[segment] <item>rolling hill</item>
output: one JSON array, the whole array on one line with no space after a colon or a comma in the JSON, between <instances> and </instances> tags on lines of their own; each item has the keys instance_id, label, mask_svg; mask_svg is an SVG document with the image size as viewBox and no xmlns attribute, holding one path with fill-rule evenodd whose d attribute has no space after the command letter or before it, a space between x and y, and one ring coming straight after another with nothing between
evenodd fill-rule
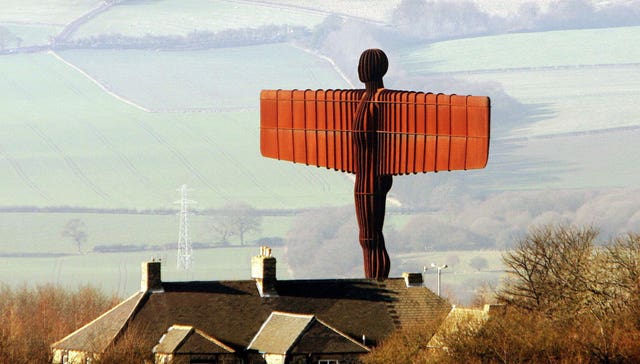
<instances>
[{"instance_id":1,"label":"rolling hill","mask_svg":"<svg viewBox=\"0 0 640 364\"><path fill-rule=\"evenodd\" d=\"M334 43L335 53L385 44L393 69L386 82L391 87L410 87L427 91L488 94L494 100L491 151L488 169L466 173L407 177L391 191L401 205L419 202L422 210L437 210L444 225L459 223L459 228L485 233L486 240L508 240L542 215L556 219L569 214L527 210L538 195L550 199L573 191L615 191L616 200L597 195L602 206L613 205L610 210L591 207L614 225L614 213L624 211L621 225L634 227L637 208L632 199L624 199L626 189L640 185L638 138L640 134L640 111L636 106L640 93L640 55L635 45L640 36L640 26L505 34L432 42L399 40L390 22L393 9L400 1L328 1L320 8L313 1L191 1L177 0L116 2L107 7L102 1L10 0L0 16L0 26L22 39L22 48L13 37L0 54L0 168L1 208L0 237L4 253L41 253L72 254L72 246L58 233L68 219L80 218L87 222L90 247L101 244L165 244L176 239L177 220L173 216L113 214L118 209L140 210L175 209L179 185L188 184L200 209L221 207L230 202L245 201L260 209L295 209L352 204L352 181L340 173L263 159L258 150L258 93L262 88L349 88L360 83L344 75L353 75L356 64L345 65L309 49L315 38L346 40ZM185 46L185 37L202 31L240 37L241 46L208 48ZM138 49L72 48L73 42L122 35L142 40ZM110 214L71 212L14 212L20 206L29 208L64 207L111 209ZM272 22L278 30L301 27L292 39L278 32L279 39L257 44L254 31L265 37ZM272 221L262 236L286 236L289 221ZM196 218L194 240L212 241L203 216ZM143 40L159 41L163 36L176 40L172 47L154 47ZM49 260L42 276L61 269L62 260ZM341 26L355 36L351 43L340 33L326 36ZM573 195L560 199L576 211L581 205ZM65 47L51 47L52 39L67 42ZM11 261L38 269L37 262ZM579 211L582 221L589 222L590 213ZM477 0L481 7L491 8L489 1ZM485 204L472 199L478 195L489 200ZM592 194L585 192L578 197L584 202ZM452 194L461 198L457 202L446 201ZM335 13L347 20L338 23Z\"/></svg>"}]
</instances>

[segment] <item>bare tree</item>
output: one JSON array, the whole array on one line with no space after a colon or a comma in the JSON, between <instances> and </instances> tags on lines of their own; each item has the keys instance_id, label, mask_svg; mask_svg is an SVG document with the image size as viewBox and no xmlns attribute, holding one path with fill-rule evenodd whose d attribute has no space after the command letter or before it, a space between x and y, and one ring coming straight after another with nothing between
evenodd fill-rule
<instances>
[{"instance_id":1,"label":"bare tree","mask_svg":"<svg viewBox=\"0 0 640 364\"><path fill-rule=\"evenodd\" d=\"M504 255L502 259L509 272L509 276L502 288L498 292L498 301L529 310L543 312L572 309L576 308L584 293L588 292L591 266L593 262L593 253L594 241L598 235L598 231L593 228L586 228L582 229L570 227L550 225L535 229L517 243L515 248Z\"/></svg>"},{"instance_id":2,"label":"bare tree","mask_svg":"<svg viewBox=\"0 0 640 364\"><path fill-rule=\"evenodd\" d=\"M441 326L442 345L447 349L424 352L414 349L425 340L414 334L407 334L401 342L387 340L364 359L366 363L390 362L415 363L623 363L640 362L640 348L637 344L640 336L640 234L623 235L601 246L596 244L598 230L591 227L580 228L570 226L548 225L532 230L516 244L515 248L503 256L504 263L510 271L510 277L497 292L499 301L507 304L502 310L487 313L479 324L469 325L470 321L455 322L453 327ZM476 299L476 304L484 304L488 299L483 296L493 290L486 286ZM397 353L400 361L382 357L385 353Z\"/></svg>"},{"instance_id":3,"label":"bare tree","mask_svg":"<svg viewBox=\"0 0 640 364\"><path fill-rule=\"evenodd\" d=\"M261 230L262 218L253 207L246 203L240 202L242 203L237 203L230 206L231 220L234 232L240 240L241 245L245 245L245 233L256 232Z\"/></svg>"},{"instance_id":4,"label":"bare tree","mask_svg":"<svg viewBox=\"0 0 640 364\"><path fill-rule=\"evenodd\" d=\"M76 218L68 221L63 230L61 234L64 237L70 237L73 241L77 249L77 251L80 255L82 253L81 246L86 242L88 235L86 231L86 224L81 220Z\"/></svg>"},{"instance_id":5,"label":"bare tree","mask_svg":"<svg viewBox=\"0 0 640 364\"><path fill-rule=\"evenodd\" d=\"M210 219L209 226L211 230L215 235L219 243L223 245L229 245L229 239L233 234L233 229L230 217L225 215L218 215Z\"/></svg>"},{"instance_id":6,"label":"bare tree","mask_svg":"<svg viewBox=\"0 0 640 364\"><path fill-rule=\"evenodd\" d=\"M229 238L233 236L237 236L241 245L245 245L245 238L247 233L259 231L261 228L262 218L255 209L248 204L243 202L238 202L226 205L222 209L222 213L212 218L210 224L210 228L217 236L220 242L225 245L229 244Z\"/></svg>"}]
</instances>

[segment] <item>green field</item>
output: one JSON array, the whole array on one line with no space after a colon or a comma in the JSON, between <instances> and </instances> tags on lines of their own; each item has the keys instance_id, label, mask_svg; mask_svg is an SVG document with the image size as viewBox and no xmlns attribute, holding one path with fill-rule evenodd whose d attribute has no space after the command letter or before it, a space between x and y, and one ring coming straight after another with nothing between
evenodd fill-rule
<instances>
[{"instance_id":1,"label":"green field","mask_svg":"<svg viewBox=\"0 0 640 364\"><path fill-rule=\"evenodd\" d=\"M15 40L11 42L9 42L7 48L19 46L29 46L44 45L50 43L50 37L58 33L62 28L61 26L53 25L27 24L29 25L21 24L16 24L12 23L8 24L4 24L0 23L0 26L4 27L8 30L15 36L20 38L19 42Z\"/></svg>"},{"instance_id":2,"label":"green field","mask_svg":"<svg viewBox=\"0 0 640 364\"><path fill-rule=\"evenodd\" d=\"M487 168L481 172L484 179L496 181L492 188L500 190L531 189L557 189L629 187L637 186L640 181L635 162L640 156L640 152L635 144L640 124L640 110L635 105L640 97L640 49L627 46L635 43L640 36L640 27L558 31L539 33L512 34L447 41L400 51L402 67L413 75L436 76L444 74L471 84L498 84L499 88L522 103L538 109L532 121L523 120L507 134L493 138L492 153ZM509 178L509 170L515 166L520 177ZM500 128L502 120L493 117L492 128ZM509 146L505 155L501 147Z\"/></svg>"},{"instance_id":3,"label":"green field","mask_svg":"<svg viewBox=\"0 0 640 364\"><path fill-rule=\"evenodd\" d=\"M5 22L18 22L26 24L54 24L63 25L72 21L103 2L99 0L75 0L71 1L67 0L2 0L2 11L0 11L0 23Z\"/></svg>"},{"instance_id":4,"label":"green field","mask_svg":"<svg viewBox=\"0 0 640 364\"><path fill-rule=\"evenodd\" d=\"M508 137L529 137L543 135L571 133L640 125L640 111L634 102L640 98L640 48L628 46L635 43L640 37L640 27L578 30L523 34L512 34L441 42L428 46L406 50L401 55L401 64L412 74L430 74L449 73L454 77L474 83L481 82L498 82L507 93L523 103L542 107L544 111L541 120L514 130Z\"/></svg>"},{"instance_id":5,"label":"green field","mask_svg":"<svg viewBox=\"0 0 640 364\"><path fill-rule=\"evenodd\" d=\"M444 41L424 46L419 46L403 50L400 55L404 68L411 74L454 72L496 71L501 70L576 66L601 65L637 64L640 60L640 48L629 46L638 42L640 27L631 27L556 31L529 33L519 33Z\"/></svg>"},{"instance_id":6,"label":"green field","mask_svg":"<svg viewBox=\"0 0 640 364\"><path fill-rule=\"evenodd\" d=\"M140 288L140 265L144 260L159 259L163 260L162 277L164 281L192 280L225 280L250 279L250 259L259 253L258 247L240 248L219 248L199 250L194 251L192 271L187 272L178 270L176 266L176 252L162 250L146 252L90 254L43 258L1 258L0 263L0 282L12 285L46 282L58 284L64 287L74 288L82 284L91 284L109 293L116 293L124 298ZM285 268L278 270L278 276L285 280L289 275ZM281 256L279 248L274 248L275 256Z\"/></svg>"},{"instance_id":7,"label":"green field","mask_svg":"<svg viewBox=\"0 0 640 364\"><path fill-rule=\"evenodd\" d=\"M179 185L188 184L198 209L213 208L243 200L258 208L299 208L351 205L353 184L347 175L261 158L258 148L258 93L262 88L348 88L349 84L329 61L287 43L244 47L188 51L66 49L51 53L12 54L0 56L0 121L0 167L2 171L0 206L61 206L141 209L175 209ZM640 95L640 50L636 45L640 27L619 28L514 34L439 42L389 50L390 62L401 77L459 79L463 85L509 95L534 111L518 120L492 119L493 131L517 126L493 140L488 168L463 174L460 200L467 202L465 192L474 188L490 194L508 190L542 190L550 188L603 188L637 186L640 182L637 170L640 112L635 106ZM255 248L225 248L196 250L194 272L187 276L175 270L175 249L162 248L136 253L94 254L95 245L164 245L177 241L177 216L165 215L35 213L0 213L0 239L5 257L0 258L0 281L15 284L26 282L52 282L70 286L91 282L124 296L138 288L140 262L153 257L163 259L165 279L248 279L248 258L256 253ZM133 36L183 36L197 30L214 32L269 25L297 25L313 29L331 12L386 24L399 1L359 0L318 2L285 0L274 3L212 0L123 1L79 27L70 40L117 34ZM22 38L22 45L44 44L77 18L103 3L95 0L5 0L0 15L0 25ZM496 282L503 273L498 251L467 252L433 252L392 256L394 273L418 271L432 263L451 265L443 274L443 286L466 301L481 281ZM71 218L80 218L87 226L88 239L82 255L76 255L72 242L59 234ZM251 243L262 237L285 237L295 217L267 217L260 232L247 237ZM208 225L209 217L195 215L191 222L192 241L207 243L216 241ZM400 230L410 216L389 216L387 224ZM468 264L475 257L485 257L488 266L477 272ZM281 260L280 278L294 276ZM433 270L425 274L428 286L436 288ZM475 221L492 225L480 212ZM45 252L60 255L38 258L32 255ZM345 52L357 44L337 45ZM513 211L514 216L525 216L529 211ZM513 230L506 224L502 235ZM283 246L275 256L285 256ZM503 112L494 115L518 118ZM464 93L464 89L442 91Z\"/></svg>"},{"instance_id":8,"label":"green field","mask_svg":"<svg viewBox=\"0 0 640 364\"><path fill-rule=\"evenodd\" d=\"M0 184L5 193L0 200L1 206L71 206L147 208L171 208L177 196L176 188L185 183L194 189L193 196L201 208L218 207L233 201L245 201L259 208L285 208L340 204L350 195L351 183L344 175L263 159L258 152L258 110L197 113L150 113L141 111L109 95L86 77L49 54L30 54L1 57L0 68L10 71L0 75L0 107L4 112L4 127L0 132L0 164L6 173ZM291 53L281 54L281 62L288 62ZM274 53L283 48L275 46Z\"/></svg>"},{"instance_id":9,"label":"green field","mask_svg":"<svg viewBox=\"0 0 640 364\"><path fill-rule=\"evenodd\" d=\"M73 219L80 219L86 225L87 240L82 247L83 252L92 252L95 246L114 245L158 245L173 244L177 247L179 220L177 215L108 214L90 213L11 213L0 213L0 237L2 244L0 255L19 255L43 253L60 254L76 254L77 250L72 240L61 234L67 222ZM290 216L263 217L261 231L246 234L246 242L251 243L262 237L285 237L294 218ZM218 237L211 228L211 223L215 216L194 214L190 216L189 231L191 240L198 243L214 244L218 243ZM239 245L237 237L231 237L229 243Z\"/></svg>"},{"instance_id":10,"label":"green field","mask_svg":"<svg viewBox=\"0 0 640 364\"><path fill-rule=\"evenodd\" d=\"M73 37L75 39L89 38L101 34L120 34L128 36L163 35L185 35L195 30L216 32L229 29L252 28L274 24L283 24L312 27L324 20L325 14L301 8L290 8L266 4L218 0L163 0L151 2L125 2L118 4L81 27Z\"/></svg>"},{"instance_id":11,"label":"green field","mask_svg":"<svg viewBox=\"0 0 640 364\"><path fill-rule=\"evenodd\" d=\"M347 1L341 0L325 0L321 2L314 0L279 0L272 2L284 6L290 6L296 8L300 8L313 9L325 13L333 13L371 20L381 22L388 23L394 9L400 4L401 0L351 0Z\"/></svg>"},{"instance_id":12,"label":"green field","mask_svg":"<svg viewBox=\"0 0 640 364\"><path fill-rule=\"evenodd\" d=\"M171 208L176 197L176 188L185 183L194 189L194 197L202 208L217 207L238 200L246 201L259 208L284 208L347 204L351 199L351 183L344 175L265 159L258 154L258 93L261 88L348 87L329 63L289 45L270 45L188 52L164 52L133 50L71 50L60 53L67 64L50 54L24 54L1 57L0 66L5 72L0 75L0 102L6 127L0 133L0 165L6 172L0 184L4 191L0 205L115 207L136 208ZM487 70L487 61L477 61L454 75L475 82L499 82L506 92L527 104L543 106L546 113L541 120L513 132L510 137L589 131L638 125L639 115L632 101L640 95L640 74L625 53L616 60L609 55L591 56L591 62L608 62L608 66L559 67L568 60L548 60L549 67L524 69ZM580 149L570 149L561 158L553 155L555 149L545 146L528 154L501 154L500 148L491 148L496 154L482 174L494 190L532 187L520 181L515 185L503 176L509 172L504 166L530 157L539 158L560 172L567 161L579 160L589 175L604 165L613 171L630 169L627 159L591 164ZM604 183L565 175L562 184L535 185L535 188L577 186L591 187L632 185L637 180L620 174ZM543 33L559 46L594 35L589 31ZM441 62L455 62L455 50L468 53L453 41L434 44L446 58ZM599 40L636 34L640 27L599 30ZM413 70L410 54L429 56L415 50L400 58L404 66ZM499 40L477 38L478 44L497 49ZM173 112L144 112L131 104L148 109ZM602 145L608 145L610 136L604 135ZM526 53L526 49L514 48L513 52ZM522 33L523 43L532 35Z\"/></svg>"},{"instance_id":13,"label":"green field","mask_svg":"<svg viewBox=\"0 0 640 364\"><path fill-rule=\"evenodd\" d=\"M260 90L274 88L344 88L349 87L327 61L286 44L273 44L260 46L216 49L193 51L113 50L71 50L59 52L63 58L88 73L99 82L106 85L111 91L148 109L169 112L196 110L219 111L248 108L257 110Z\"/></svg>"}]
</instances>

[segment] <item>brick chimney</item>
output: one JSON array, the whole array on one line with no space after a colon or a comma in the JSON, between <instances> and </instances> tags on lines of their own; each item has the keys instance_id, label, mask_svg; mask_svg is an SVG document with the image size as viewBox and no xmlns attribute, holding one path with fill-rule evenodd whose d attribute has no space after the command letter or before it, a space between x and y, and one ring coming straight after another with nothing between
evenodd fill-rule
<instances>
[{"instance_id":1,"label":"brick chimney","mask_svg":"<svg viewBox=\"0 0 640 364\"><path fill-rule=\"evenodd\" d=\"M276 285L276 259L271 256L271 248L264 246L260 248L260 255L252 257L251 262L251 278L255 280L259 292L262 297L266 297L277 296Z\"/></svg>"},{"instance_id":2,"label":"brick chimney","mask_svg":"<svg viewBox=\"0 0 640 364\"><path fill-rule=\"evenodd\" d=\"M406 286L409 287L422 287L423 285L423 277L422 273L411 273L406 272L402 273L402 275L403 279L404 278Z\"/></svg>"},{"instance_id":3,"label":"brick chimney","mask_svg":"<svg viewBox=\"0 0 640 364\"><path fill-rule=\"evenodd\" d=\"M143 262L141 265L141 292L163 292L161 277L161 262L153 260L151 261Z\"/></svg>"}]
</instances>

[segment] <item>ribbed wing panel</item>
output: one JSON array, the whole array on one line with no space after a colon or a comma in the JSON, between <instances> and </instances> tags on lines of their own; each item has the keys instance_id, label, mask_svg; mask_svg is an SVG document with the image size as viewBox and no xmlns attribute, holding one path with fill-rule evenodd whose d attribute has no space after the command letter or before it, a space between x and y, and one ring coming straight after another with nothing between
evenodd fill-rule
<instances>
[{"instance_id":1,"label":"ribbed wing panel","mask_svg":"<svg viewBox=\"0 0 640 364\"><path fill-rule=\"evenodd\" d=\"M484 168L488 160L490 125L490 101L488 97L438 94L384 89L378 92L374 100L379 114L378 137L379 175L391 175ZM262 90L261 95L261 152L262 156L354 173L354 152L352 130L358 104L365 91L361 90Z\"/></svg>"},{"instance_id":2,"label":"ribbed wing panel","mask_svg":"<svg viewBox=\"0 0 640 364\"><path fill-rule=\"evenodd\" d=\"M381 123L378 128L379 163L379 174L391 175L484 168L488 160L490 119L490 101L488 97L451 95L389 90L379 91L376 97Z\"/></svg>"},{"instance_id":3,"label":"ribbed wing panel","mask_svg":"<svg viewBox=\"0 0 640 364\"><path fill-rule=\"evenodd\" d=\"M345 172L353 173L353 151L352 128L357 106L365 90L262 90L260 98L261 138L261 154L266 157L329 168Z\"/></svg>"}]
</instances>

